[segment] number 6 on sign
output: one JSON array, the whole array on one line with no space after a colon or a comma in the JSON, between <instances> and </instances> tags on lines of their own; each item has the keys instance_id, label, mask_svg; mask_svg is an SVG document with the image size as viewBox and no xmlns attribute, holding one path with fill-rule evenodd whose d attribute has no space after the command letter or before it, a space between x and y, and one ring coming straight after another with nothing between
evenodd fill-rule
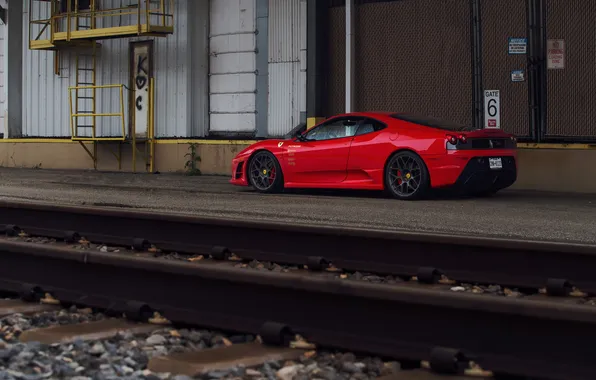
<instances>
[{"instance_id":1,"label":"number 6 on sign","mask_svg":"<svg viewBox=\"0 0 596 380\"><path fill-rule=\"evenodd\" d=\"M485 128L500 128L500 95L499 90L485 90L484 97L484 110Z\"/></svg>"}]
</instances>

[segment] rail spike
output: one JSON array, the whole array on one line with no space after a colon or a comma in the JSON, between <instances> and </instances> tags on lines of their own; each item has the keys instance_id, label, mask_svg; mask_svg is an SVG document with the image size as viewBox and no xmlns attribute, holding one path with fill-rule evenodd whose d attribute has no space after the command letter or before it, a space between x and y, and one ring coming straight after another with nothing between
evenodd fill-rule
<instances>
[{"instance_id":1,"label":"rail spike","mask_svg":"<svg viewBox=\"0 0 596 380\"><path fill-rule=\"evenodd\" d=\"M64 241L68 243L73 243L77 242L81 239L81 235L78 232L74 231L65 231L64 234Z\"/></svg>"},{"instance_id":2,"label":"rail spike","mask_svg":"<svg viewBox=\"0 0 596 380\"><path fill-rule=\"evenodd\" d=\"M146 322L153 316L154 310L148 305L139 301L127 301L124 313L125 317L131 320L139 322Z\"/></svg>"},{"instance_id":3,"label":"rail spike","mask_svg":"<svg viewBox=\"0 0 596 380\"><path fill-rule=\"evenodd\" d=\"M21 300L28 302L36 302L40 301L43 297L45 293L43 289L36 285L26 283L21 285L21 289L19 293Z\"/></svg>"},{"instance_id":4,"label":"rail spike","mask_svg":"<svg viewBox=\"0 0 596 380\"><path fill-rule=\"evenodd\" d=\"M214 246L211 251L211 255L213 259L220 261L227 260L231 257L231 252L227 247L221 246Z\"/></svg>"},{"instance_id":5,"label":"rail spike","mask_svg":"<svg viewBox=\"0 0 596 380\"><path fill-rule=\"evenodd\" d=\"M565 279L549 278L546 285L546 290L548 295L558 297L566 297L570 294L573 289L573 285L569 281Z\"/></svg>"},{"instance_id":6,"label":"rail spike","mask_svg":"<svg viewBox=\"0 0 596 380\"><path fill-rule=\"evenodd\" d=\"M307 265L310 270L317 271L321 271L326 269L330 266L330 262L323 257L317 256L309 256L307 259Z\"/></svg>"},{"instance_id":7,"label":"rail spike","mask_svg":"<svg viewBox=\"0 0 596 380\"><path fill-rule=\"evenodd\" d=\"M259 334L264 344L277 346L281 346L288 347L294 336L294 334L289 326L284 324L270 321L266 321L260 328Z\"/></svg>"},{"instance_id":8,"label":"rail spike","mask_svg":"<svg viewBox=\"0 0 596 380\"><path fill-rule=\"evenodd\" d=\"M428 284L436 284L441 278L444 273L440 270L436 268L432 267L419 267L417 274L417 281L421 283Z\"/></svg>"},{"instance_id":9,"label":"rail spike","mask_svg":"<svg viewBox=\"0 0 596 380\"><path fill-rule=\"evenodd\" d=\"M22 231L22 230L19 226L10 224L4 226L4 233L9 237L14 237L19 235Z\"/></svg>"},{"instance_id":10,"label":"rail spike","mask_svg":"<svg viewBox=\"0 0 596 380\"><path fill-rule=\"evenodd\" d=\"M133 249L137 251L144 251L148 250L151 246L150 242L147 240L143 238L134 238L132 244Z\"/></svg>"},{"instance_id":11,"label":"rail spike","mask_svg":"<svg viewBox=\"0 0 596 380\"><path fill-rule=\"evenodd\" d=\"M429 363L432 370L437 373L454 375L463 373L465 369L469 366L470 358L461 351L457 349L442 347L435 347L431 350Z\"/></svg>"}]
</instances>

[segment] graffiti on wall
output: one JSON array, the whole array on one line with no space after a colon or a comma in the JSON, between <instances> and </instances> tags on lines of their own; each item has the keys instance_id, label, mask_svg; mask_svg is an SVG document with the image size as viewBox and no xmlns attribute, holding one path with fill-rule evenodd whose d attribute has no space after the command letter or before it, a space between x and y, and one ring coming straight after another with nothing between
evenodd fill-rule
<instances>
[{"instance_id":1,"label":"graffiti on wall","mask_svg":"<svg viewBox=\"0 0 596 380\"><path fill-rule=\"evenodd\" d=\"M134 87L133 102L134 121L135 133L138 138L147 137L147 133L149 125L149 82L151 75L151 46L146 43L134 43L132 50L132 82Z\"/></svg>"}]
</instances>

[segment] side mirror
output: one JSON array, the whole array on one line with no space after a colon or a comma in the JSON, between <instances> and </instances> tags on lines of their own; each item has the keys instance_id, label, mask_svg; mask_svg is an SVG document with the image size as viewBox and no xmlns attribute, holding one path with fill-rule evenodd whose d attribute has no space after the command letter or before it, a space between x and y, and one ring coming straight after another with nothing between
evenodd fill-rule
<instances>
[{"instance_id":1,"label":"side mirror","mask_svg":"<svg viewBox=\"0 0 596 380\"><path fill-rule=\"evenodd\" d=\"M285 139L291 139L299 137L300 135L306 131L306 123L300 123L300 124L293 128L289 133L284 136Z\"/></svg>"}]
</instances>

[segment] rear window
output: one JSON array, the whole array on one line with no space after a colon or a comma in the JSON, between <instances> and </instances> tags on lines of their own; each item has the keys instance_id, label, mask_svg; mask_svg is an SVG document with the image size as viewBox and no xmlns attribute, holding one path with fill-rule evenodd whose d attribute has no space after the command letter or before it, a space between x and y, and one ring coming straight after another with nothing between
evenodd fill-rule
<instances>
[{"instance_id":1,"label":"rear window","mask_svg":"<svg viewBox=\"0 0 596 380\"><path fill-rule=\"evenodd\" d=\"M390 115L392 118L421 125L433 128L449 131L471 131L475 129L473 127L451 122L436 118L428 116L417 115L404 113L397 113Z\"/></svg>"}]
</instances>

